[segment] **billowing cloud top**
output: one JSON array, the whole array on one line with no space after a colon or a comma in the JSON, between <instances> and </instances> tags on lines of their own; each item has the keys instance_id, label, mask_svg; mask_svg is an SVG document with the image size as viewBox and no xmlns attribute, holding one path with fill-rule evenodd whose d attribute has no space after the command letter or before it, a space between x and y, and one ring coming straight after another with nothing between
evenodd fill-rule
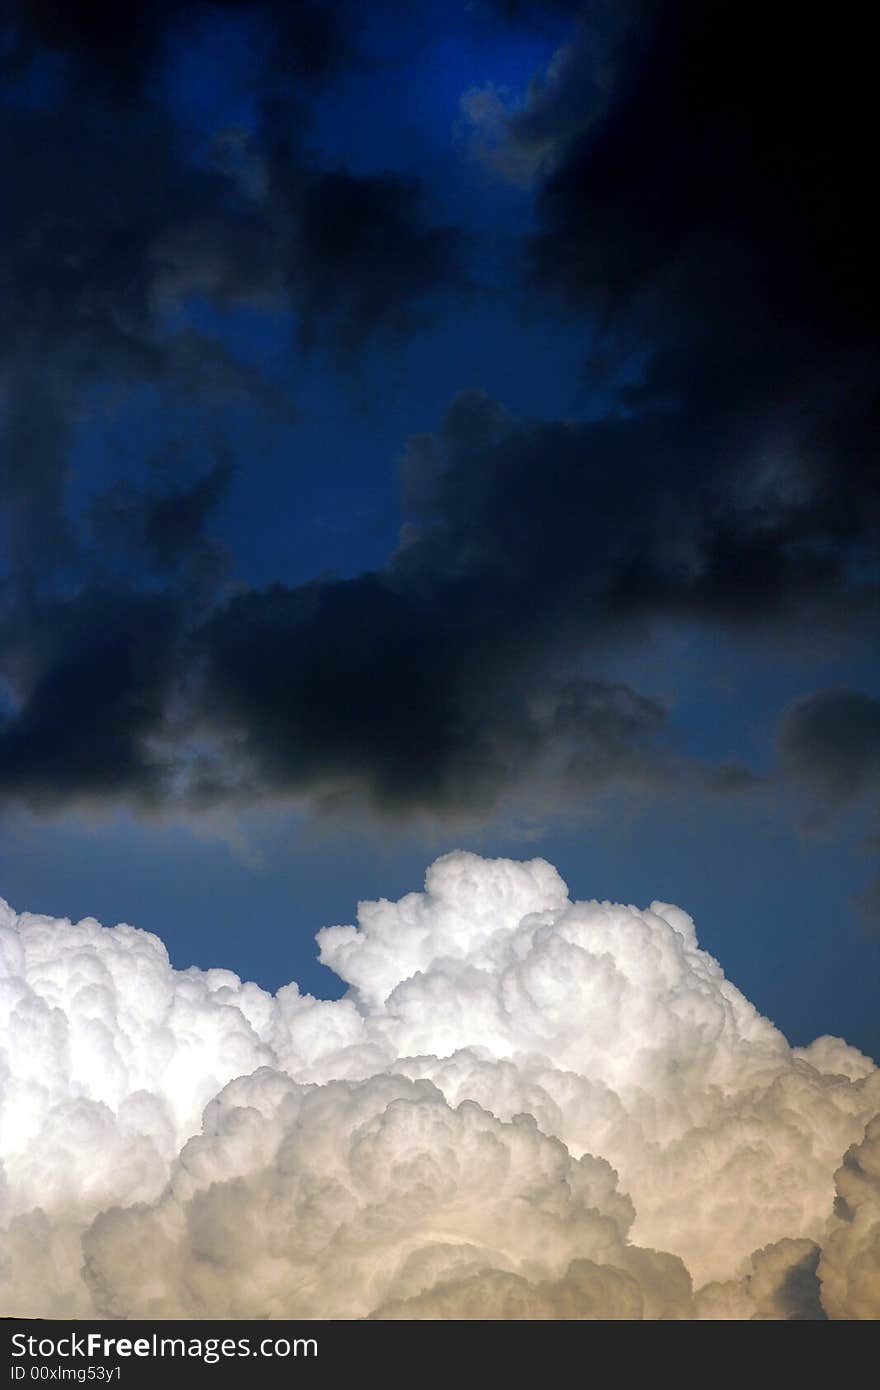
<instances>
[{"instance_id":1,"label":"billowing cloud top","mask_svg":"<svg viewBox=\"0 0 880 1390\"><path fill-rule=\"evenodd\" d=\"M880 1070L839 1038L793 1049L698 946L692 920L678 907L569 902L566 886L547 862L513 863L456 851L429 868L424 893L359 905L358 926L327 927L318 936L322 959L350 985L339 1001L315 1000L290 983L273 996L220 969L175 971L159 938L126 925L110 928L3 911L0 920L0 1042L4 1250L0 1271L4 1312L35 1315L295 1317L875 1317L880 1308Z\"/></svg>"}]
</instances>

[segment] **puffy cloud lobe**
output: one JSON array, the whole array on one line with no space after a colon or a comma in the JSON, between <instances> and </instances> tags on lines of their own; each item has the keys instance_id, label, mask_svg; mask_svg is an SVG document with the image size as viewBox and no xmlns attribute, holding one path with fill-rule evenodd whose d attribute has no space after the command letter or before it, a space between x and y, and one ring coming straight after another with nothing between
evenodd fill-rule
<instances>
[{"instance_id":1,"label":"puffy cloud lobe","mask_svg":"<svg viewBox=\"0 0 880 1390\"><path fill-rule=\"evenodd\" d=\"M825 1318L816 1273L821 1248L809 1239L784 1239L753 1253L741 1280L704 1285L695 1298L695 1313L698 1318L708 1320L811 1320Z\"/></svg>"},{"instance_id":2,"label":"puffy cloud lobe","mask_svg":"<svg viewBox=\"0 0 880 1390\"><path fill-rule=\"evenodd\" d=\"M268 1117L258 1110L261 1072L223 1091L205 1117L204 1133L183 1148L168 1193L157 1205L104 1212L84 1238L85 1276L98 1308L109 1314L352 1317L367 1315L388 1298L416 1296L427 1287L488 1268L544 1277L563 1274L573 1256L584 1251L602 1263L619 1251L633 1210L617 1190L609 1164L589 1156L576 1161L559 1141L541 1134L531 1116L503 1123L471 1101L452 1110L431 1083L389 1076L306 1089L288 1081L284 1095L272 1094ZM143 1251L138 1265L124 1258L125 1248ZM130 1270L120 1288L120 1265Z\"/></svg>"},{"instance_id":3,"label":"puffy cloud lobe","mask_svg":"<svg viewBox=\"0 0 880 1390\"><path fill-rule=\"evenodd\" d=\"M838 1194L835 1205L837 1220L823 1249L819 1270L824 1304L831 1317L867 1319L876 1318L880 1307L880 1117L876 1117L867 1127L863 1140L849 1148L835 1177Z\"/></svg>"},{"instance_id":4,"label":"puffy cloud lobe","mask_svg":"<svg viewBox=\"0 0 880 1390\"><path fill-rule=\"evenodd\" d=\"M456 852L431 865L423 893L359 906L359 926L326 927L318 936L322 957L350 986L340 1001L317 1001L290 984L272 996L223 969L174 971L158 938L128 926L65 923L6 910L0 935L4 1254L0 1278L7 1311L61 1315L285 1317L849 1317L879 1313L876 1251L878 1223L876 1140L880 1071L838 1038L793 1050L699 947L691 919L677 907L570 903L563 880L544 860L517 863Z\"/></svg>"}]
</instances>

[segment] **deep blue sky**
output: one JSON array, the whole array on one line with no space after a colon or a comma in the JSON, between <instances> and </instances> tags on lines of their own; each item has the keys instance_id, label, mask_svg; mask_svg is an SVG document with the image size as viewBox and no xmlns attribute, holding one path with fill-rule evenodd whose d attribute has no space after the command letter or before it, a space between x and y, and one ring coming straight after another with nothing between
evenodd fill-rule
<instances>
[{"instance_id":1,"label":"deep blue sky","mask_svg":"<svg viewBox=\"0 0 880 1390\"><path fill-rule=\"evenodd\" d=\"M755 40L753 6L703 34L695 6L675 3L656 32L638 7L463 4L187 7L170 2L121 17L73 4L64 24L44 5L22 6L6 31L6 146L14 214L6 231L11 292L2 335L5 542L2 647L8 717L0 729L0 892L18 909L132 922L162 935L176 965L224 965L273 989L293 977L319 994L336 992L311 940L321 925L352 920L357 900L418 889L427 863L452 847L553 861L577 897L674 901L695 915L700 939L744 991L798 1043L831 1031L877 1055L880 946L870 890L880 757L876 616L876 489L864 460L877 449L865 379L875 315L849 231L861 188L836 155L851 113L821 122L807 82L822 36L803 35L802 78L773 71L783 39ZM726 83L744 53L748 79Z\"/></svg>"}]
</instances>

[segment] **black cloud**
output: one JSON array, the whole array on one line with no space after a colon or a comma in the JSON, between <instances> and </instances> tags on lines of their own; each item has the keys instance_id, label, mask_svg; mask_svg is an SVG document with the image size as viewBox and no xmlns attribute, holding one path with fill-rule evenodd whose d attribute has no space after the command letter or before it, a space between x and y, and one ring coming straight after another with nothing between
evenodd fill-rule
<instances>
[{"instance_id":1,"label":"black cloud","mask_svg":"<svg viewBox=\"0 0 880 1390\"><path fill-rule=\"evenodd\" d=\"M170 0L166 3L127 6L22 4L12 8L19 68L7 75L0 146L5 191L0 320L0 371L8 402L0 442L0 502L17 568L33 568L34 544L67 562L75 549L65 513L66 458L74 422L82 414L84 396L95 383L136 387L148 382L181 396L249 392L262 410L271 403L265 382L231 356L221 337L173 323L182 305L194 297L222 311L250 304L290 312L304 344L320 344L349 361L374 335L402 336L420 325L432 295L462 283L462 239L455 229L432 224L418 179L391 172L360 176L318 164L303 148L308 115L286 80L297 74L289 65L280 86L273 68L294 44L303 43L302 62L316 81L333 69L313 52L322 25L329 35L343 24L341 10L307 5L251 6L225 3L280 27L285 42L274 44L259 87L259 130L226 133L196 162L171 118L141 79L187 7ZM22 99L14 81L26 59L58 49L68 54L72 74L37 100ZM97 64L110 84L78 85Z\"/></svg>"},{"instance_id":2,"label":"black cloud","mask_svg":"<svg viewBox=\"0 0 880 1390\"><path fill-rule=\"evenodd\" d=\"M257 128L226 133L196 158L151 82L171 45L190 41L186 26L210 20L212 9L178 3L55 6L32 0L3 9L5 78L0 159L6 175L0 322L0 382L5 406L0 442L0 503L8 561L0 579L0 649L7 692L0 732L0 783L4 796L44 807L106 797L155 808L172 795L190 725L180 715L193 656L193 635L226 579L226 558L205 531L230 475L228 459L201 475L187 458L166 458L161 480L144 487L123 477L75 517L68 508L69 446L95 386L124 392L150 385L173 407L176 398L210 400L245 391L262 411L279 408L272 390L209 329L178 322L182 305L194 298L222 312L245 305L287 314L305 346L318 345L347 363L377 334L398 337L418 328L431 295L462 283L460 234L430 221L419 179L392 171L358 176L339 166L325 167L306 147L308 112L301 99L352 54L353 19L342 7L305 3L253 5L230 0L212 8L246 15L272 36L256 93ZM192 782L204 759L190 742L184 759Z\"/></svg>"},{"instance_id":3,"label":"black cloud","mask_svg":"<svg viewBox=\"0 0 880 1390\"><path fill-rule=\"evenodd\" d=\"M66 804L126 801L148 808L158 806L167 792L167 767L149 751L147 740L162 733L165 705L174 674L174 657L180 614L169 594L128 594L115 592L91 592L59 607L33 614L43 623L39 645L31 643L31 656L36 668L20 710L0 722L0 781L6 797L43 810Z\"/></svg>"},{"instance_id":4,"label":"black cloud","mask_svg":"<svg viewBox=\"0 0 880 1390\"><path fill-rule=\"evenodd\" d=\"M125 101L138 98L176 25L226 12L250 15L271 25L276 62L296 78L321 76L332 70L349 52L343 4L323 4L318 0L216 0L196 5L190 0L135 0L123 5L104 0L9 0L10 17L15 20L8 62L13 69L21 67L42 52L65 54L93 82L97 77L115 99Z\"/></svg>"},{"instance_id":5,"label":"black cloud","mask_svg":"<svg viewBox=\"0 0 880 1390\"><path fill-rule=\"evenodd\" d=\"M169 769L187 772L173 784L193 803L298 793L328 805L363 804L385 811L485 812L527 778L553 786L557 794L587 793L618 781L643 787L687 776L671 749L663 706L619 683L590 678L582 663L591 643L605 643L672 607L730 617L706 559L702 503L679 488L669 505L664 471L634 499L627 463L633 443L631 422L578 425L516 421L481 393L467 393L453 402L440 433L411 440L404 484L411 511L399 548L382 571L353 578L218 597L208 617L188 574L177 574L165 653L154 669L166 673L164 699L142 702L135 682L124 697L146 713L134 731L146 758L127 790L133 802L155 799L155 740L162 740ZM115 523L149 549L158 518L165 518L167 572L176 565L175 534L187 554L198 555L197 536L219 493L223 475L217 472L164 498L110 494L100 514L108 533ZM44 689L68 678L62 651L60 667L33 677L5 737L18 747L22 728L36 729L27 746L37 750ZM783 573L765 605L781 607L803 578ZM743 786L741 770L727 768L705 773L705 786ZM219 757L191 759L192 737L214 743ZM636 565L652 567L657 583L636 588L631 576ZM656 525L668 505L670 529Z\"/></svg>"},{"instance_id":6,"label":"black cloud","mask_svg":"<svg viewBox=\"0 0 880 1390\"><path fill-rule=\"evenodd\" d=\"M780 750L787 773L805 784L831 804L841 805L866 793L880 791L880 699L865 692L841 689L818 692L802 699L787 711L780 733Z\"/></svg>"},{"instance_id":7,"label":"black cloud","mask_svg":"<svg viewBox=\"0 0 880 1390\"><path fill-rule=\"evenodd\" d=\"M880 698L863 691L833 689L816 692L795 702L785 713L779 730L778 749L782 773L812 799L808 824L826 821L859 801L868 801L876 818L880 815ZM880 872L854 900L866 919L874 926L880 923ZM876 853L880 845L880 837L875 832L866 845Z\"/></svg>"},{"instance_id":8,"label":"black cloud","mask_svg":"<svg viewBox=\"0 0 880 1390\"><path fill-rule=\"evenodd\" d=\"M290 794L395 812L484 813L528 777L577 796L620 781L641 786L690 776L674 756L661 704L593 671L590 652L640 636L655 619L683 618L749 635L758 625L867 622L874 592L869 561L877 539L876 414L871 350L876 332L875 222L860 137L871 115L858 37L791 6L681 2L626 10L612 32L602 9L603 49L614 53L596 105L582 102L591 62L587 11L556 88L510 122L510 138L545 149L537 191L538 231L529 244L532 289L557 293L620 365L644 364L637 383L619 389L604 418L583 422L517 420L478 390L459 395L438 432L411 439L403 472L405 519L399 547L380 571L349 579L233 593L206 531L227 477L226 465L158 491L112 488L89 515L100 553L138 555L109 596L94 555L82 556L64 513L65 450L79 392L98 378L194 385L233 370L219 342L159 332L162 307L195 295L217 307L269 303L289 310L301 341L345 363L377 334L409 333L438 289L461 284L461 234L428 218L425 186L394 171L360 176L309 156L299 106L267 76L258 130L228 138L202 166L186 162L145 81L179 5L115 11L29 7L21 41L65 52L83 73L99 65L107 88L88 108L70 92L45 109L15 108L3 136L15 180L0 355L15 389L2 494L24 544L2 631L12 695L0 736L0 792L44 806L106 795L148 808ZM861 705L794 711L783 738L789 768L834 792L832 766L855 767L840 727L873 728ZM47 597L23 581L38 530L76 575ZM704 785L731 790L750 783L741 767L706 771ZM814 94L845 62L848 81L840 99L819 103Z\"/></svg>"},{"instance_id":9,"label":"black cloud","mask_svg":"<svg viewBox=\"0 0 880 1390\"><path fill-rule=\"evenodd\" d=\"M646 782L659 775L665 710L621 684L579 679L554 660L553 669L526 676L514 633L482 630L467 611L467 588L458 594L408 590L386 574L292 591L281 588L241 597L217 613L200 636L206 663L201 712L209 726L231 734L243 774L242 792L306 793L327 806L364 803L390 814L485 812L527 776L538 774L547 755L555 757L554 786L593 790L619 778Z\"/></svg>"},{"instance_id":10,"label":"black cloud","mask_svg":"<svg viewBox=\"0 0 880 1390\"><path fill-rule=\"evenodd\" d=\"M289 283L300 312L300 337L307 345L329 334L344 356L360 350L378 326L403 336L425 320L419 306L427 291L453 283L463 248L462 233L450 226L431 226L425 218L419 181L388 173L357 178L343 170L312 175L293 196L296 230L288 264Z\"/></svg>"},{"instance_id":11,"label":"black cloud","mask_svg":"<svg viewBox=\"0 0 880 1390\"><path fill-rule=\"evenodd\" d=\"M571 109L584 85L596 80L596 47L580 38L555 83L512 123L512 139L557 136L538 194L541 226L530 247L534 277L645 355L646 367L630 404L656 400L713 426L734 458L767 437L811 479L832 479L839 517L872 499L872 520L877 518L873 351L878 327L877 216L867 171L872 123L870 62L855 15L830 24L826 13L788 2L768 6L717 0L673 0L660 5L630 8L610 64L617 77L602 103L571 132ZM746 419L753 438L731 437Z\"/></svg>"}]
</instances>

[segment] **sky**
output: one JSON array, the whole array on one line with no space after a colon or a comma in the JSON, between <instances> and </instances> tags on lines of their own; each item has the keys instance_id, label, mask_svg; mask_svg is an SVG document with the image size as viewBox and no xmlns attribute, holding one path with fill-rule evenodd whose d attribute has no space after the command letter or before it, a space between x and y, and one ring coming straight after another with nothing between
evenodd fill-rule
<instances>
[{"instance_id":1,"label":"sky","mask_svg":"<svg viewBox=\"0 0 880 1390\"><path fill-rule=\"evenodd\" d=\"M357 902L420 890L428 863L451 850L554 863L577 899L677 903L696 919L701 944L795 1045L830 1032L878 1056L880 691L877 645L876 213L869 172L870 50L854 16L718 0L428 3L132 0L126 4L5 0L0 27L5 195L0 232L0 893L16 910L129 923L161 935L177 968L223 966L271 991L290 980L331 999L345 987L317 958L316 931L354 920Z\"/></svg>"}]
</instances>

